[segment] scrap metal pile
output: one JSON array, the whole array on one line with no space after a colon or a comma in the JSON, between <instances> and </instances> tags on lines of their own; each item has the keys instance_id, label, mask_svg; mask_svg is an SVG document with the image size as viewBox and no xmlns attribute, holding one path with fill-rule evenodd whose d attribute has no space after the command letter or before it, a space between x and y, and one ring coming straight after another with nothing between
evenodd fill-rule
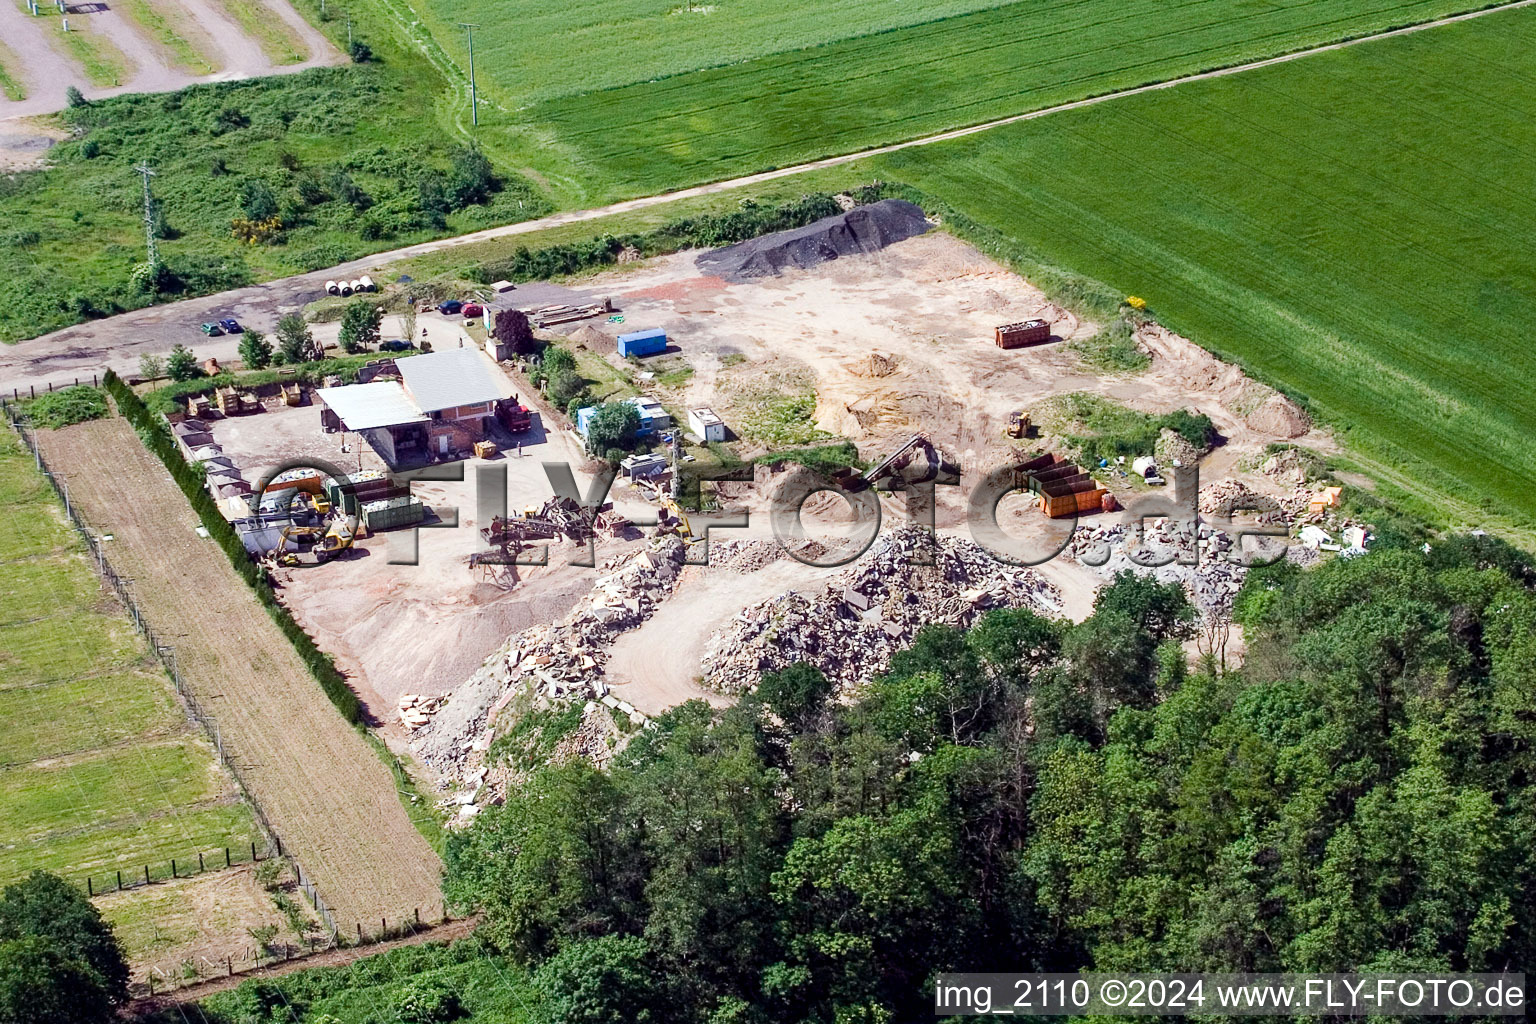
<instances>
[{"instance_id":1,"label":"scrap metal pile","mask_svg":"<svg viewBox=\"0 0 1536 1024\"><path fill-rule=\"evenodd\" d=\"M989 609L1028 607L1045 614L1060 614L1060 591L1031 570L1016 568L995 559L970 540L934 536L921 529L908 527L882 537L865 559L836 577L825 593L812 597L792 592L746 608L729 627L711 637L703 661L704 684L721 692L740 693L755 687L763 673L777 671L797 662L812 663L840 687L854 687L883 672L895 652L907 646L924 626L940 623L966 628Z\"/></svg>"}]
</instances>

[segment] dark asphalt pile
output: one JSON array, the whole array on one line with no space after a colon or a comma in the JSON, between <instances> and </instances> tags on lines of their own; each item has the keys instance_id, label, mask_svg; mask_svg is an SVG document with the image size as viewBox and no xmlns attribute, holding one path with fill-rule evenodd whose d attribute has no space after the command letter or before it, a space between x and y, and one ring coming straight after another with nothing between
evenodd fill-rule
<instances>
[{"instance_id":1,"label":"dark asphalt pile","mask_svg":"<svg viewBox=\"0 0 1536 1024\"><path fill-rule=\"evenodd\" d=\"M776 275L787 267L809 268L844 256L875 252L896 242L924 233L929 226L920 207L902 200L886 199L819 220L803 227L766 235L702 254L696 260L701 270L728 280L743 280Z\"/></svg>"}]
</instances>

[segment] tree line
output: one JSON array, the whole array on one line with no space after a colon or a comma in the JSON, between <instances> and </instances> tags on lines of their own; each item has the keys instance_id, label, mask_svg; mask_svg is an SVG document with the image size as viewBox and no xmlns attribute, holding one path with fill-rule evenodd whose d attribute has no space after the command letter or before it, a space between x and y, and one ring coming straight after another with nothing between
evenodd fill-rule
<instances>
[{"instance_id":1,"label":"tree line","mask_svg":"<svg viewBox=\"0 0 1536 1024\"><path fill-rule=\"evenodd\" d=\"M1180 588L1124 573L1099 594L1092 617L1074 626L1021 611L992 611L968 632L931 626L853 703L837 701L822 675L803 665L764 678L758 692L722 713L695 701L660 717L604 772L582 762L551 765L449 842L446 893L463 908L485 913L483 939L529 970L541 999L530 1016L545 1021L850 1022L930 1019L932 978L940 971L1213 970L1226 971L1519 970L1532 955L1536 605L1525 557L1487 538L1457 538L1420 551L1386 551L1304 572L1287 563L1251 573L1236 606L1250 644L1243 669L1190 668L1183 648L1193 616Z\"/></svg>"}]
</instances>

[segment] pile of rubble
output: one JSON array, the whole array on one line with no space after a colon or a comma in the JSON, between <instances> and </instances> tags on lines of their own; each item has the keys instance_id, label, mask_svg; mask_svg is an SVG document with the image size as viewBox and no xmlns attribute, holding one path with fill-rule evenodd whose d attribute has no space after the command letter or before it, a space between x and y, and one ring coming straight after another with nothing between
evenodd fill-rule
<instances>
[{"instance_id":1,"label":"pile of rubble","mask_svg":"<svg viewBox=\"0 0 1536 1024\"><path fill-rule=\"evenodd\" d=\"M709 563L712 567L722 568L741 574L757 572L786 555L784 548L776 542L762 539L747 541L722 540L710 542Z\"/></svg>"},{"instance_id":2,"label":"pile of rubble","mask_svg":"<svg viewBox=\"0 0 1536 1024\"><path fill-rule=\"evenodd\" d=\"M402 723L408 729L413 730L421 728L429 722L431 717L447 698L443 696L425 696L407 693L400 697L397 708Z\"/></svg>"},{"instance_id":3,"label":"pile of rubble","mask_svg":"<svg viewBox=\"0 0 1536 1024\"><path fill-rule=\"evenodd\" d=\"M605 561L592 591L559 623L536 625L515 634L464 683L451 694L412 739L413 748L445 781L464 777L491 743L496 715L519 693L532 693L549 700L599 700L606 694L601 674L614 636L642 624L672 592L685 558L685 545L677 537L664 537L645 551Z\"/></svg>"},{"instance_id":4,"label":"pile of rubble","mask_svg":"<svg viewBox=\"0 0 1536 1024\"><path fill-rule=\"evenodd\" d=\"M1208 486L1202 486L1199 495L1199 510L1202 515L1228 518L1232 516L1236 507L1241 506L1243 511L1269 513L1282 510L1280 504L1273 498L1255 491L1239 480L1228 478Z\"/></svg>"},{"instance_id":5,"label":"pile of rubble","mask_svg":"<svg viewBox=\"0 0 1536 1024\"><path fill-rule=\"evenodd\" d=\"M1059 590L1032 571L1008 566L969 540L934 536L924 530L909 527L885 536L862 561L835 577L826 591L815 597L791 592L749 607L709 640L703 661L703 684L721 692L740 693L755 687L763 673L777 671L797 662L815 664L838 686L853 687L883 672L895 652L908 646L923 627L937 622L966 628L989 609L1027 607L1055 615L1062 609Z\"/></svg>"},{"instance_id":6,"label":"pile of rubble","mask_svg":"<svg viewBox=\"0 0 1536 1024\"><path fill-rule=\"evenodd\" d=\"M1226 532L1203 523L1193 525L1168 519L1148 520L1140 537L1135 524L1117 523L1078 526L1062 555L1095 569L1107 579L1127 569L1149 575L1161 582L1175 582L1183 586L1198 610L1208 618L1226 616L1230 611L1233 599L1245 577L1248 569L1227 559L1235 543ZM1284 544L1281 537L1271 543Z\"/></svg>"}]
</instances>

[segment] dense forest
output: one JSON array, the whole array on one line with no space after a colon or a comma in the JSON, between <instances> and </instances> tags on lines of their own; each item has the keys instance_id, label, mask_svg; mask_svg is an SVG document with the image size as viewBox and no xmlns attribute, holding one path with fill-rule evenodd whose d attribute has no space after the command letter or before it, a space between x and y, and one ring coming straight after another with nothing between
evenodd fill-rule
<instances>
[{"instance_id":1,"label":"dense forest","mask_svg":"<svg viewBox=\"0 0 1536 1024\"><path fill-rule=\"evenodd\" d=\"M546 1021L858 1021L928 1019L933 974L942 969L1343 970L1360 968L1498 970L1529 964L1533 945L1533 694L1536 678L1536 606L1529 564L1492 540L1468 537L1419 551L1382 552L1305 572L1285 564L1251 574L1237 607L1249 644L1241 672L1189 671L1179 643L1192 619L1181 590L1127 574L1103 591L1088 621L1072 627L1022 611L994 612L968 633L934 627L851 707L832 701L819 674L801 667L766 679L756 696L721 714L688 704L630 745L609 773L576 763L543 770L522 793L452 843L449 895L486 913L486 938L532 968Z\"/></svg>"},{"instance_id":2,"label":"dense forest","mask_svg":"<svg viewBox=\"0 0 1536 1024\"><path fill-rule=\"evenodd\" d=\"M1190 666L1181 643L1193 624L1182 590L1126 573L1100 593L1093 616L1077 626L1018 611L994 611L968 632L932 627L853 703L836 699L819 673L801 666L765 678L757 693L724 712L688 703L640 734L605 772L583 762L552 765L450 842L446 890L459 907L485 915L477 937L456 946L404 950L336 972L312 971L205 1002L210 1019L246 1024L276 1021L516 1020L554 1024L815 1022L822 1024L932 1019L930 980L940 970L1519 970L1532 961L1536 635L1536 571L1523 555L1488 537L1462 537L1299 569L1284 563L1251 573L1235 607L1247 639L1242 669Z\"/></svg>"}]
</instances>

